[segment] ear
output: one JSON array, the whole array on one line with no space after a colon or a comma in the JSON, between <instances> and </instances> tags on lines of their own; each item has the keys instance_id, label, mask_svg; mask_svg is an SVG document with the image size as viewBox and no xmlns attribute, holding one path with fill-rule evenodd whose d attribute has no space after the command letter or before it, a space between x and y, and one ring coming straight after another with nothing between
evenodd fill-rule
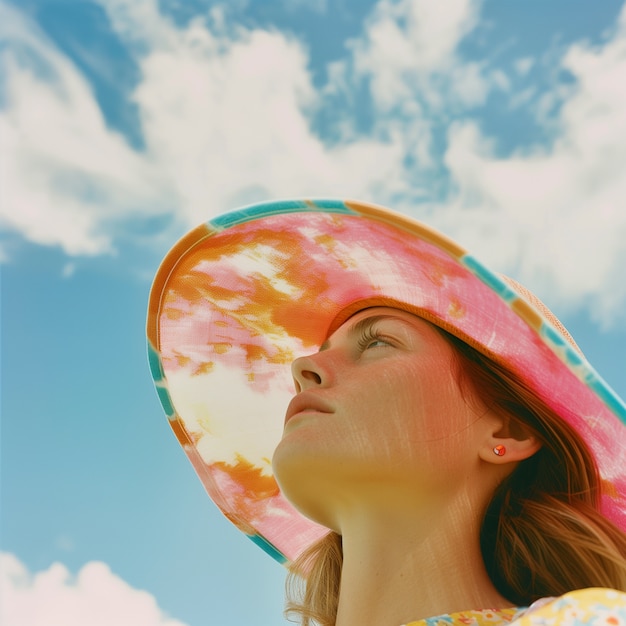
<instances>
[{"instance_id":1,"label":"ear","mask_svg":"<svg viewBox=\"0 0 626 626\"><path fill-rule=\"evenodd\" d=\"M484 441L479 450L479 455L482 460L490 463L499 464L522 461L534 455L541 447L541 442L527 429L517 424L510 428L508 424L500 423L499 427L493 429L491 433L485 437Z\"/></svg>"}]
</instances>

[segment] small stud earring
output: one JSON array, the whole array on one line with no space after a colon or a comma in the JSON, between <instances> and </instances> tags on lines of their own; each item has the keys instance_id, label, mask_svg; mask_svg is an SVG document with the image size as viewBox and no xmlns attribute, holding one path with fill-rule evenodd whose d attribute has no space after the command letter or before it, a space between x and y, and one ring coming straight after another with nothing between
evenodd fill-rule
<instances>
[{"instance_id":1,"label":"small stud earring","mask_svg":"<svg viewBox=\"0 0 626 626\"><path fill-rule=\"evenodd\" d=\"M500 445L495 446L493 449L494 454L498 456L504 456L506 452L506 450L505 446L500 444Z\"/></svg>"}]
</instances>

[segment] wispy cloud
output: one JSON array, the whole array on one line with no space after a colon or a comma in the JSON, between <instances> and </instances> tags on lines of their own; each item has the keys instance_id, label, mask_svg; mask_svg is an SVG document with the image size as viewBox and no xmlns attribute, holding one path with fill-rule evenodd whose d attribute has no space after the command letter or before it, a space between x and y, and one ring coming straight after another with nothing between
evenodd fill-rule
<instances>
[{"instance_id":1,"label":"wispy cloud","mask_svg":"<svg viewBox=\"0 0 626 626\"><path fill-rule=\"evenodd\" d=\"M355 76L364 76L370 80L372 97L379 111L406 110L403 105L416 101L447 109L457 104L470 106L483 103L490 87L489 82L480 64L462 59L458 52L459 42L477 26L479 3L475 0L452 0L446 4L445 10L440 6L427 0L381 0L367 20L363 35L351 43Z\"/></svg>"},{"instance_id":2,"label":"wispy cloud","mask_svg":"<svg viewBox=\"0 0 626 626\"><path fill-rule=\"evenodd\" d=\"M248 28L229 23L219 9L214 9L206 20L197 19L184 29L175 28L157 12L153 1L103 0L115 29L131 43L140 42L146 52L138 56L143 79L134 96L141 112L143 130L148 151L172 180L180 198L176 209L190 224L205 220L211 215L245 203L273 197L317 195L371 195L376 188L404 189L401 174L402 148L385 138L355 137L337 144L326 143L313 129L311 115L325 104L313 87L307 53L299 41L279 31Z\"/></svg>"},{"instance_id":3,"label":"wispy cloud","mask_svg":"<svg viewBox=\"0 0 626 626\"><path fill-rule=\"evenodd\" d=\"M107 127L89 84L66 56L17 10L4 8L13 47L2 55L8 98L0 117L0 129L14 156L5 162L3 178L10 181L2 206L3 225L40 244L62 246L69 255L99 254L112 250L125 220L166 214L186 227L241 204L274 197L339 195L374 200L427 219L467 245L500 270L513 273L555 303L573 307L585 306L606 324L616 320L626 300L626 287L617 279L626 261L623 163L626 158L626 92L619 87L626 72L626 14L602 45L575 44L557 61L551 71L566 70L574 80L542 90L525 82L521 93L510 86L533 67L530 57L521 57L510 76L487 59L475 61L461 54L461 44L481 25L479 0L454 0L442 11L426 0L380 0L365 21L361 35L351 41L345 57L328 68L328 84L321 90L314 89L306 46L288 33L238 25L217 8L179 27L160 12L157 0L100 0L115 32L134 57L141 77L131 98L138 112L145 149L132 149L123 137ZM548 139L540 145L505 155L496 152L497 137L488 136L476 121L476 113L496 91L510 99L511 110L533 110ZM338 131L331 138L316 131L315 119L323 112ZM354 113L363 100L373 120L368 128L358 127Z\"/></svg>"},{"instance_id":4,"label":"wispy cloud","mask_svg":"<svg viewBox=\"0 0 626 626\"><path fill-rule=\"evenodd\" d=\"M61 245L69 255L90 255L111 252L116 223L129 216L141 216L164 210L169 193L149 155L139 155L132 150L121 135L108 129L89 85L74 66L36 26L16 9L4 3L0 5L0 29L5 42L0 56L4 78L4 107L0 114L0 133L3 153L1 177L3 188L0 197L0 214L3 227L19 232L28 240L45 245Z\"/></svg>"},{"instance_id":5,"label":"wispy cloud","mask_svg":"<svg viewBox=\"0 0 626 626\"><path fill-rule=\"evenodd\" d=\"M551 297L552 301L571 305L586 304L594 318L606 324L617 318L626 299L626 284L622 277L626 261L626 211L623 206L626 195L626 92L622 85L626 69L626 7L614 33L604 45L595 47L585 44L573 45L561 60L562 69L570 71L576 82L563 98L558 115L552 122L557 131L552 142L505 158L496 157L491 143L474 123L463 121L450 129L446 161L457 190L445 212L448 230L464 233L464 239L484 251L482 256L502 267L514 269L518 277ZM487 232L493 245L487 248L484 243Z\"/></svg>"},{"instance_id":6,"label":"wispy cloud","mask_svg":"<svg viewBox=\"0 0 626 626\"><path fill-rule=\"evenodd\" d=\"M131 2L112 0L104 3L116 31L136 53L142 77L133 97L138 106L146 149L137 153L120 136L107 128L89 85L67 58L16 10L4 9L9 19L3 23L18 50L26 48L47 70L41 73L8 52L3 59L9 100L0 120L5 145L12 156L5 166L4 178L12 182L4 195L1 213L5 226L40 244L61 245L68 254L98 254L112 249L116 222L130 216L151 216L168 210L189 226L234 206L275 196L336 194L368 196L378 185L393 188L402 155L398 146L368 138L329 148L312 130L307 111L320 105L307 68L308 59L300 43L283 34L224 25L220 11L213 11L209 27L198 19L180 30L158 12L154 1Z\"/></svg>"},{"instance_id":7,"label":"wispy cloud","mask_svg":"<svg viewBox=\"0 0 626 626\"><path fill-rule=\"evenodd\" d=\"M168 617L160 610L153 596L147 592L134 588L113 573L107 565L101 562L89 562L74 577L62 563L54 563L46 570L32 573L12 554L0 553L0 588L2 592L2 602L0 606L0 623L7 626L112 626L185 626L182 622Z\"/></svg>"},{"instance_id":8,"label":"wispy cloud","mask_svg":"<svg viewBox=\"0 0 626 626\"><path fill-rule=\"evenodd\" d=\"M521 58L517 59L514 64L515 69L518 73L522 75L526 75L532 68L535 62L535 60L531 57L526 56Z\"/></svg>"}]
</instances>

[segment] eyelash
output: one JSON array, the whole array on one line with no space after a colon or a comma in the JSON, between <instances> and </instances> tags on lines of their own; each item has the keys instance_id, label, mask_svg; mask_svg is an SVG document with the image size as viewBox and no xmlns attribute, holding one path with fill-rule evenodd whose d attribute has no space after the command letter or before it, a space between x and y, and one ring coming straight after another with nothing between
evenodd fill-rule
<instances>
[{"instance_id":1,"label":"eyelash","mask_svg":"<svg viewBox=\"0 0 626 626\"><path fill-rule=\"evenodd\" d=\"M375 341L380 341L389 344L390 342L386 337L378 332L373 328L370 327L363 331L359 337L357 341L358 348L361 352L365 350Z\"/></svg>"}]
</instances>

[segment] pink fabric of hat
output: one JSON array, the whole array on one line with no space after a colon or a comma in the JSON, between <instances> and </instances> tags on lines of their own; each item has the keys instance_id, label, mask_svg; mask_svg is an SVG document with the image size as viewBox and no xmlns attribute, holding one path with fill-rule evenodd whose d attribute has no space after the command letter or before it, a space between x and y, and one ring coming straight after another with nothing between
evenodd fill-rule
<instances>
[{"instance_id":1,"label":"pink fabric of hat","mask_svg":"<svg viewBox=\"0 0 626 626\"><path fill-rule=\"evenodd\" d=\"M529 291L493 273L451 240L409 217L373 205L341 200L266 202L218 217L195 229L175 245L160 266L152 288L147 326L151 369L158 394L172 428L211 498L230 521L281 563L290 562L327 530L302 517L283 497L273 477L270 458L281 436L286 407L294 392L289 364L298 356L316 351L329 334L354 312L381 303L404 308L445 328L482 352L507 365L585 439L596 458L604 482L603 513L626 532L626 406L590 366L556 318Z\"/></svg>"}]
</instances>

